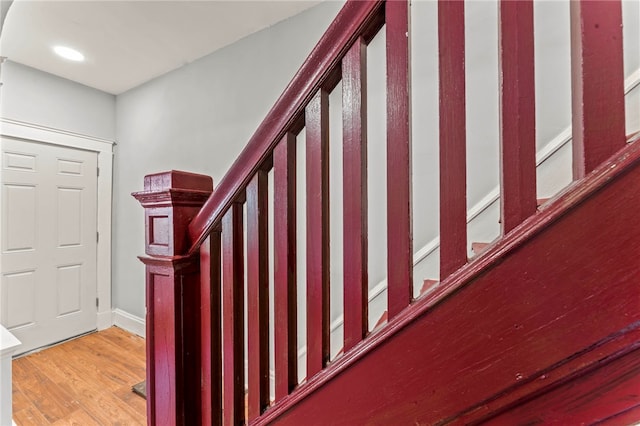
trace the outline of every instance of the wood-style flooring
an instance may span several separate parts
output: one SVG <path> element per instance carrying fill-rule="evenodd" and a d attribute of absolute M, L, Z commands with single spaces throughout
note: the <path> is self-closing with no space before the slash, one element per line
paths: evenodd
<path fill-rule="evenodd" d="M 131 386 L 145 379 L 145 340 L 115 327 L 106 330 L 81 337 L 13 361 L 13 418 L 18 426 L 39 425 L 146 425 L 146 401 L 132 392 Z"/>

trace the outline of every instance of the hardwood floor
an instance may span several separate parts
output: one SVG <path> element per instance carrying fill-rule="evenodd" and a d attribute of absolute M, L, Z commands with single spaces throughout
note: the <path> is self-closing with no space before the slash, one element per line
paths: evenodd
<path fill-rule="evenodd" d="M 131 386 L 145 379 L 145 340 L 116 327 L 112 327 L 15 360 L 13 362 L 13 418 L 18 426 L 39 425 L 146 425 L 146 401 L 131 391 Z"/>

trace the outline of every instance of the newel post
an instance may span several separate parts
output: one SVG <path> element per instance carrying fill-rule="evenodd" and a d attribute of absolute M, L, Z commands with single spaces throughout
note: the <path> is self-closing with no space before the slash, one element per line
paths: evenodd
<path fill-rule="evenodd" d="M 145 207 L 145 256 L 139 256 L 146 267 L 146 284 L 147 412 L 149 425 L 191 425 L 200 423 L 200 315 L 200 278 L 199 251 L 192 255 L 188 255 L 189 245 L 187 227 L 213 190 L 212 179 L 207 176 L 177 171 L 171 171 L 145 176 L 143 191 L 132 194 Z"/>

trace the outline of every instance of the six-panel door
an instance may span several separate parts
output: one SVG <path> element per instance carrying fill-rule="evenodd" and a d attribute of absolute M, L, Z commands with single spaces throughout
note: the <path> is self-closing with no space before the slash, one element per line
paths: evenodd
<path fill-rule="evenodd" d="M 95 329 L 97 316 L 96 300 L 97 210 L 97 154 L 93 152 L 7 138 L 2 138 L 1 212 L 1 246 L 2 252 L 0 294 L 0 322 L 23 342 L 19 352 L 25 352 L 63 340 Z"/>

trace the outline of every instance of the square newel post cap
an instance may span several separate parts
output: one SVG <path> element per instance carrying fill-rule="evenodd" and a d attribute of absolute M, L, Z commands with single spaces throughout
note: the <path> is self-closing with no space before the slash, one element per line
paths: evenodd
<path fill-rule="evenodd" d="M 211 177 L 204 175 L 181 171 L 170 171 L 146 175 L 144 179 L 144 192 L 160 192 L 172 189 L 177 190 L 204 191 L 212 192 L 213 188 L 213 181 Z"/>
<path fill-rule="evenodd" d="M 145 209 L 145 251 L 147 255 L 162 257 L 172 257 L 185 255 L 189 249 L 188 225 L 214 190 L 212 177 L 198 174 L 180 171 L 169 171 L 145 176 L 144 181 L 144 191 L 136 192 L 132 194 L 141 204 Z"/>

